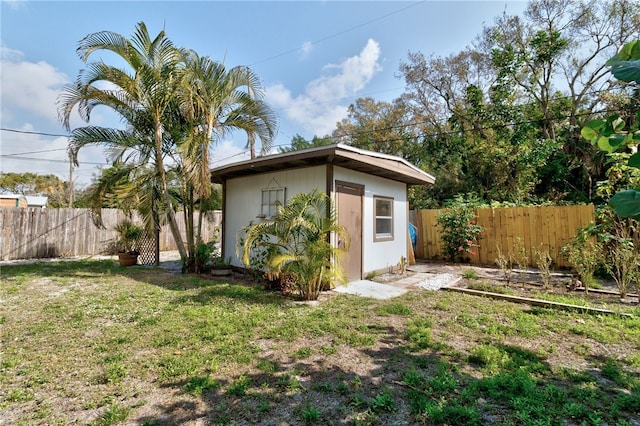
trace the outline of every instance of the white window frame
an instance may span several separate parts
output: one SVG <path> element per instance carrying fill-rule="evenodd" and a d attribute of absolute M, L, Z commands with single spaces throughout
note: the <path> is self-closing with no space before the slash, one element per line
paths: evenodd
<path fill-rule="evenodd" d="M 286 201 L 286 188 L 282 187 L 278 187 L 276 188 L 265 188 L 261 190 L 261 209 L 259 217 L 266 219 L 274 219 L 277 215 L 277 205 L 284 205 Z"/>
<path fill-rule="evenodd" d="M 373 225 L 374 237 L 374 241 L 390 241 L 394 239 L 394 199 L 390 197 L 374 196 L 373 199 L 374 207 L 373 205 L 374 217 Z M 378 212 L 378 202 L 388 202 L 389 212 Z M 378 227 L 378 223 L 388 223 L 388 228 L 389 232 L 382 232 Z"/>

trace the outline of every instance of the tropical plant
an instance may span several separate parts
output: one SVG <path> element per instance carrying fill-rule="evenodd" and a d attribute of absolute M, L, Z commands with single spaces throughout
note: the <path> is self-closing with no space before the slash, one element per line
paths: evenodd
<path fill-rule="evenodd" d="M 212 196 L 212 186 L 210 180 L 210 145 L 234 130 L 244 130 L 253 142 L 256 134 L 261 140 L 263 153 L 270 150 L 276 130 L 276 117 L 271 108 L 262 101 L 264 91 L 258 77 L 249 68 L 242 66 L 227 69 L 223 63 L 217 62 L 208 57 L 202 57 L 192 50 L 183 50 L 185 61 L 184 85 L 179 92 L 180 111 L 185 121 L 185 134 L 177 148 L 180 158 L 187 201 L 184 205 L 187 216 L 187 239 L 190 254 L 186 269 L 190 270 L 193 259 L 192 244 L 201 239 L 202 217 L 210 203 L 205 202 Z M 199 201 L 200 219 L 196 226 L 193 221 L 196 200 Z"/>
<path fill-rule="evenodd" d="M 89 125 L 72 130 L 69 150 L 73 161 L 77 163 L 78 150 L 89 145 L 100 145 L 107 149 L 117 169 L 100 178 L 92 194 L 94 211 L 107 194 L 115 194 L 119 201 L 126 199 L 125 205 L 136 208 L 142 213 L 150 230 L 164 221 L 168 223 L 186 270 L 193 270 L 202 223 L 194 224 L 194 215 L 197 207 L 203 214 L 211 205 L 209 145 L 236 128 L 261 137 L 263 150 L 270 148 L 276 127 L 275 115 L 261 99 L 263 93 L 258 77 L 246 67 L 238 67 L 227 70 L 222 64 L 189 50 L 176 48 L 162 30 L 153 40 L 143 22 L 137 25 L 131 39 L 110 31 L 91 33 L 81 40 L 77 52 L 85 63 L 94 52 L 107 51 L 114 53 L 126 63 L 126 68 L 111 66 L 102 61 L 91 62 L 79 74 L 75 83 L 67 86 L 60 98 L 59 115 L 64 126 L 70 131 L 70 115 L 75 108 L 87 124 L 95 107 L 104 106 L 116 112 L 126 125 L 124 130 Z M 185 242 L 178 227 L 175 216 L 180 203 L 183 207 L 187 232 Z"/>
<path fill-rule="evenodd" d="M 114 53 L 129 67 L 125 70 L 101 61 L 91 62 L 79 74 L 75 83 L 66 86 L 60 98 L 59 114 L 66 129 L 70 131 L 70 116 L 76 106 L 81 118 L 88 123 L 95 107 L 104 106 L 116 112 L 126 124 L 125 130 L 93 126 L 80 127 L 72 130 L 69 150 L 72 158 L 76 165 L 79 149 L 91 145 L 100 145 L 109 150 L 113 161 L 152 167 L 161 201 L 156 207 L 167 214 L 171 231 L 182 258 L 186 258 L 187 254 L 175 217 L 175 213 L 169 193 L 165 157 L 173 149 L 164 124 L 166 117 L 172 107 L 183 76 L 182 66 L 183 56 L 162 31 L 152 40 L 145 24 L 141 22 L 137 25 L 131 40 L 110 30 L 89 34 L 80 41 L 76 52 L 86 64 L 93 52 L 106 51 Z"/>
<path fill-rule="evenodd" d="M 441 227 L 441 237 L 443 244 L 443 253 L 450 261 L 455 262 L 463 261 L 468 254 L 473 254 L 472 248 L 476 246 L 477 241 L 483 229 L 481 225 L 477 225 L 474 211 L 472 207 L 466 203 L 460 202 L 456 203 L 438 213 L 436 220 L 437 224 Z"/>
<path fill-rule="evenodd" d="M 251 265 L 251 252 L 262 248 L 267 257 L 265 262 L 267 270 L 274 278 L 282 278 L 293 277 L 294 286 L 300 297 L 306 300 L 316 300 L 326 283 L 344 282 L 344 273 L 341 261 L 346 249 L 337 248 L 331 244 L 332 235 L 348 241 L 348 234 L 343 226 L 338 225 L 336 212 L 329 196 L 314 189 L 311 193 L 299 193 L 291 197 L 287 204 L 278 206 L 278 215 L 271 221 L 254 224 L 245 229 L 246 234 L 237 250 L 245 265 Z"/>
<path fill-rule="evenodd" d="M 640 169 L 640 152 L 638 152 L 638 144 L 640 140 L 640 110 L 635 112 L 635 122 L 629 124 L 617 114 L 610 116 L 603 120 L 599 119 L 593 120 L 583 127 L 581 131 L 582 136 L 601 149 L 611 154 L 618 150 L 625 149 L 632 154 L 628 156 L 627 167 L 634 169 Z M 633 82 L 640 85 L 640 39 L 626 44 L 605 64 L 611 67 L 610 72 L 619 80 L 625 82 Z M 637 186 L 619 191 L 609 199 L 609 204 L 620 217 L 640 219 L 640 188 Z"/>
<path fill-rule="evenodd" d="M 117 233 L 118 237 L 117 241 L 118 251 L 129 254 L 138 254 L 137 243 L 144 231 L 144 229 L 138 225 L 134 224 L 130 219 L 124 219 L 117 224 L 114 229 Z"/>

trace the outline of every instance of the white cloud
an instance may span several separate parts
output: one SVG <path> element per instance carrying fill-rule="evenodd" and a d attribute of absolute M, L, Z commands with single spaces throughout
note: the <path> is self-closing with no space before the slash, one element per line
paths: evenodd
<path fill-rule="evenodd" d="M 65 74 L 44 61 L 36 62 L 26 61 L 22 52 L 2 46 L 0 56 L 0 67 L 2 71 L 0 83 L 2 90 L 2 114 L 4 123 L 14 120 L 18 117 L 21 111 L 26 111 L 46 119 L 52 123 L 58 123 L 56 101 L 63 86 L 70 81 Z"/>
<path fill-rule="evenodd" d="M 370 38 L 359 54 L 348 58 L 339 64 L 331 64 L 325 67 L 326 70 L 335 71 L 332 75 L 322 76 L 308 83 L 303 94 L 295 96 L 282 83 L 275 84 L 267 88 L 267 101 L 275 107 L 283 110 L 286 117 L 300 125 L 306 130 L 322 137 L 334 129 L 337 122 L 346 117 L 348 105 L 340 104 L 343 99 L 353 97 L 369 83 L 375 74 L 381 70 L 379 60 L 381 51 L 378 42 Z"/>
<path fill-rule="evenodd" d="M 304 42 L 300 49 L 301 53 L 301 58 L 304 59 L 308 58 L 310 54 L 313 50 L 313 43 L 308 41 L 307 41 L 305 42 Z"/>

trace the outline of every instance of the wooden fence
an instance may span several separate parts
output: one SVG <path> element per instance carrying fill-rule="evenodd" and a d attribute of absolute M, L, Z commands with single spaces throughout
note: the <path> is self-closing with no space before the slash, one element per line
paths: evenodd
<path fill-rule="evenodd" d="M 116 209 L 102 209 L 102 216 L 105 228 L 99 228 L 94 225 L 89 209 L 51 209 L 29 208 L 0 208 L 0 260 L 60 257 L 103 254 L 113 250 L 116 238 L 116 233 L 113 228 L 121 220 L 125 218 L 124 212 Z M 221 211 L 208 212 L 203 227 L 203 240 L 209 241 L 214 237 L 221 222 Z M 160 251 L 176 250 L 176 246 L 168 226 L 164 225 L 160 232 Z M 175 217 L 184 238 L 185 232 L 184 217 L 179 212 Z"/>
<path fill-rule="evenodd" d="M 585 227 L 594 221 L 594 205 L 583 205 L 581 206 L 543 206 L 504 208 L 485 208 L 476 210 L 477 221 L 484 229 L 474 254 L 470 258 L 472 264 L 494 265 L 498 254 L 498 248 L 505 256 L 522 246 L 526 252 L 530 266 L 536 266 L 535 250 L 548 251 L 554 262 L 554 267 L 566 267 L 570 266 L 559 250 L 573 238 L 579 228 Z M 414 219 L 418 232 L 416 257 L 424 259 L 442 259 L 442 245 L 440 237 L 440 227 L 435 223 L 439 210 L 419 210 L 414 213 Z"/>

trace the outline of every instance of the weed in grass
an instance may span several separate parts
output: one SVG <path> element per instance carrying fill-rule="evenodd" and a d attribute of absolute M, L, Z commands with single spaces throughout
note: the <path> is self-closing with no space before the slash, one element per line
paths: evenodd
<path fill-rule="evenodd" d="M 475 280 L 479 278 L 479 277 L 477 273 L 474 269 L 466 269 L 462 272 L 462 276 L 464 279 L 471 280 Z"/>
<path fill-rule="evenodd" d="M 434 309 L 436 310 L 445 311 L 445 312 L 450 310 L 451 308 L 451 303 L 450 303 L 447 301 L 438 300 L 434 305 Z"/>
<path fill-rule="evenodd" d="M 636 368 L 640 368 L 640 354 L 635 354 L 627 356 L 623 359 L 623 360 L 625 364 L 631 367 Z"/>
<path fill-rule="evenodd" d="M 351 390 L 348 384 L 343 380 L 336 385 L 336 390 L 339 394 L 344 396 L 350 394 Z"/>
<path fill-rule="evenodd" d="M 351 398 L 350 404 L 352 407 L 356 409 L 367 408 L 369 407 L 369 401 L 363 396 L 359 394 L 353 394 Z"/>
<path fill-rule="evenodd" d="M 391 391 L 387 386 L 382 391 L 375 396 L 371 402 L 371 408 L 375 413 L 384 412 L 395 412 L 397 409 L 396 405 L 395 400 Z"/>
<path fill-rule="evenodd" d="M 635 392 L 628 394 L 619 394 L 616 398 L 612 407 L 616 410 L 623 411 L 630 413 L 640 413 L 640 389 L 636 389 Z"/>
<path fill-rule="evenodd" d="M 321 411 L 316 408 L 312 406 L 308 405 L 302 409 L 300 416 L 302 420 L 305 424 L 314 423 L 320 420 L 321 416 Z"/>
<path fill-rule="evenodd" d="M 294 373 L 286 373 L 280 377 L 276 383 L 276 386 L 283 391 L 288 392 L 297 392 L 303 389 L 303 387 Z"/>
<path fill-rule="evenodd" d="M 294 358 L 299 359 L 305 359 L 311 357 L 312 353 L 312 351 L 310 347 L 305 347 L 298 349 L 294 354 Z"/>
<path fill-rule="evenodd" d="M 422 395 L 415 393 L 414 397 L 410 400 L 412 412 L 417 420 L 421 423 L 428 424 L 441 424 L 468 425 L 473 426 L 483 424 L 479 413 L 472 407 L 460 405 L 454 402 L 441 401 L 437 402 L 427 398 Z"/>
<path fill-rule="evenodd" d="M 209 376 L 197 376 L 192 378 L 186 383 L 185 387 L 185 391 L 194 395 L 200 396 L 206 393 L 207 391 L 217 389 L 220 387 L 220 383 Z"/>
<path fill-rule="evenodd" d="M 266 373 L 273 373 L 277 372 L 278 368 L 278 364 L 276 362 L 269 360 L 265 360 L 263 359 L 258 362 L 256 367 L 261 371 L 265 372 Z"/>
<path fill-rule="evenodd" d="M 611 360 L 609 360 L 601 367 L 600 371 L 602 376 L 612 381 L 617 385 L 626 388 L 630 383 L 626 373 L 622 370 L 618 364 Z"/>
<path fill-rule="evenodd" d="M 409 322 L 407 329 L 405 333 L 405 337 L 413 348 L 417 350 L 429 348 L 433 341 L 431 333 L 432 321 L 423 317 L 422 319 L 417 319 Z"/>
<path fill-rule="evenodd" d="M 258 413 L 263 414 L 263 415 L 270 411 L 271 409 L 271 405 L 269 401 L 265 399 L 261 399 L 257 409 Z"/>
<path fill-rule="evenodd" d="M 121 382 L 127 375 L 127 370 L 124 366 L 120 361 L 108 362 L 104 367 L 104 375 L 98 378 L 98 383 L 103 384 L 109 383 L 113 384 Z"/>
<path fill-rule="evenodd" d="M 97 425 L 102 426 L 108 426 L 113 425 L 124 422 L 128 417 L 130 413 L 130 409 L 126 407 L 121 406 L 115 403 L 113 403 L 107 407 L 107 408 L 102 414 L 96 423 Z"/>
<path fill-rule="evenodd" d="M 319 392 L 328 393 L 333 392 L 335 389 L 334 385 L 330 382 L 326 381 L 327 382 L 324 381 L 320 382 L 316 382 L 311 385 L 311 389 Z"/>
<path fill-rule="evenodd" d="M 591 347 L 588 343 L 584 342 L 579 342 L 581 343 L 574 344 L 572 347 L 573 352 L 580 356 L 585 357 L 589 356 L 591 352 Z"/>
<path fill-rule="evenodd" d="M 227 389 L 227 393 L 230 395 L 240 397 L 245 395 L 249 389 L 251 385 L 251 380 L 247 375 L 242 375 L 232 382 Z"/>
<path fill-rule="evenodd" d="M 177 355 L 163 358 L 160 362 L 160 366 L 161 370 L 160 375 L 160 379 L 163 380 L 172 379 L 186 375 L 190 375 L 195 373 L 197 369 L 197 360 L 193 357 Z"/>
<path fill-rule="evenodd" d="M 382 316 L 394 315 L 403 316 L 409 316 L 413 314 L 412 309 L 405 305 L 401 303 L 389 303 L 378 306 L 375 312 Z"/>
<path fill-rule="evenodd" d="M 362 388 L 362 380 L 360 376 L 355 376 L 351 381 L 351 385 L 353 388 L 354 389 L 358 389 Z"/>
<path fill-rule="evenodd" d="M 407 370 L 403 372 L 403 383 L 410 387 L 422 387 L 426 380 L 424 376 L 420 371 L 415 369 L 410 369 L 412 370 Z"/>
<path fill-rule="evenodd" d="M 498 373 L 502 366 L 508 362 L 509 358 L 505 353 L 498 348 L 492 345 L 480 345 L 471 349 L 468 359 L 469 362 L 483 367 L 487 373 L 492 374 Z"/>
<path fill-rule="evenodd" d="M 323 354 L 326 355 L 332 355 L 337 353 L 338 351 L 336 347 L 335 346 L 331 346 L 323 345 L 320 349 Z"/>
<path fill-rule="evenodd" d="M 4 354 L 3 355 L 0 359 L 0 371 L 3 371 L 7 369 L 10 369 L 20 364 L 19 358 L 8 356 Z"/>
<path fill-rule="evenodd" d="M 12 389 L 8 394 L 5 399 L 10 402 L 25 402 L 30 401 L 34 399 L 34 395 L 30 390 L 26 389 Z"/>
<path fill-rule="evenodd" d="M 457 379 L 448 371 L 440 371 L 435 377 L 428 380 L 426 386 L 429 391 L 429 393 L 438 396 L 440 396 L 453 393 L 459 384 Z"/>

